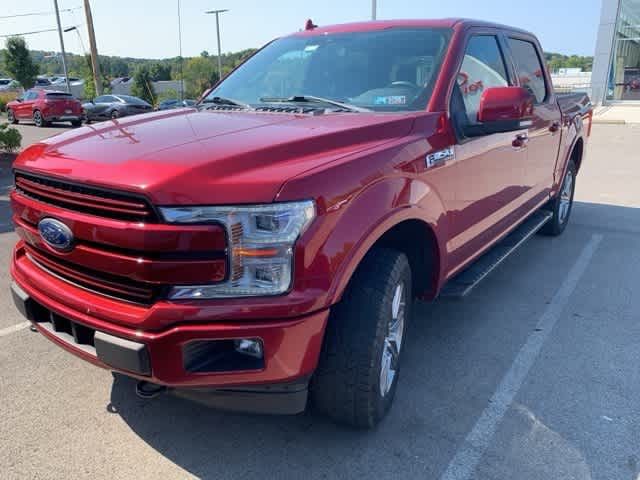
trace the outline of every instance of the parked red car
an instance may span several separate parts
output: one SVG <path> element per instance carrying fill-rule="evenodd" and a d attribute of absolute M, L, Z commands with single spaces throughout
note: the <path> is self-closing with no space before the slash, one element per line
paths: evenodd
<path fill-rule="evenodd" d="M 42 335 L 89 362 L 138 378 L 138 395 L 153 396 L 170 386 L 175 392 L 227 408 L 295 414 L 311 404 L 336 420 L 360 427 L 375 426 L 390 408 L 396 390 L 413 298 L 432 300 L 439 296 L 464 296 L 497 265 L 536 231 L 559 236 L 569 221 L 576 177 L 582 165 L 591 122 L 591 106 L 587 95 L 556 96 L 538 40 L 525 31 L 484 22 L 454 19 L 369 22 L 307 29 L 269 43 L 208 92 L 196 107 L 103 122 L 89 131 L 69 132 L 26 148 L 15 162 L 15 190 L 10 194 L 18 241 L 11 265 L 15 303 Z"/>
<path fill-rule="evenodd" d="M 16 99 L 7 104 L 8 119 L 10 123 L 17 123 L 21 120 L 29 120 L 34 122 L 37 127 L 44 127 L 53 122 L 69 122 L 75 127 L 81 126 L 83 115 L 81 103 L 69 93 L 39 89 L 32 89 L 27 91 Z"/>

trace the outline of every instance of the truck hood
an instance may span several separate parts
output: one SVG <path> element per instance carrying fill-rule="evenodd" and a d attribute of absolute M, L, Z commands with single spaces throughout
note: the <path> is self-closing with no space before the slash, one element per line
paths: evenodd
<path fill-rule="evenodd" d="M 408 134 L 415 118 L 410 114 L 366 113 L 331 113 L 318 115 L 252 112 L 198 111 L 193 108 L 137 116 L 91 125 L 50 138 L 25 150 L 14 163 L 15 168 L 87 184 L 145 193 L 153 203 L 160 205 L 258 203 L 273 201 L 280 187 L 287 179 L 347 155 L 356 153 Z"/>

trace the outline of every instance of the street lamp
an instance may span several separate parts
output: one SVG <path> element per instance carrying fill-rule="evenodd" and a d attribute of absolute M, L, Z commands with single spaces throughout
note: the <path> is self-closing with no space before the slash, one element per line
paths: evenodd
<path fill-rule="evenodd" d="M 78 29 L 77 26 L 73 26 L 64 29 L 63 32 L 66 33 L 73 31 L 75 31 L 77 34 L 82 50 L 85 55 L 87 55 L 87 54 L 82 38 Z"/>
<path fill-rule="evenodd" d="M 218 49 L 218 73 L 219 77 L 218 81 L 222 80 L 222 73 L 221 50 L 220 34 L 219 23 L 219 14 L 230 11 L 227 9 L 222 9 L 220 10 L 214 10 L 206 11 L 205 14 L 215 14 L 216 18 L 217 43 Z"/>

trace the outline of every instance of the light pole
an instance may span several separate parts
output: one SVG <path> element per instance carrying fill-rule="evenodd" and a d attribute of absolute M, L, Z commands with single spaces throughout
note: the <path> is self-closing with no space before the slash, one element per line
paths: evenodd
<path fill-rule="evenodd" d="M 376 0 L 372 0 L 372 4 L 371 7 L 372 9 L 371 14 L 371 18 L 372 20 L 376 20 L 377 16 L 377 2 Z"/>
<path fill-rule="evenodd" d="M 67 67 L 63 36 L 60 19 L 58 3 L 57 0 L 54 0 L 54 4 L 57 22 L 62 59 L 63 67 L 66 83 L 67 93 L 71 93 Z"/>
<path fill-rule="evenodd" d="M 230 11 L 227 9 L 222 9 L 220 10 L 216 10 L 206 11 L 205 14 L 215 14 L 216 18 L 217 43 L 218 49 L 217 64 L 218 62 L 218 74 L 219 76 L 218 81 L 222 80 L 222 73 L 221 50 L 220 34 L 219 23 L 219 14 Z"/>
<path fill-rule="evenodd" d="M 82 50 L 85 55 L 87 55 L 87 52 L 77 26 L 73 26 L 64 29 L 63 32 L 66 33 L 73 31 L 75 31 L 77 34 Z"/>

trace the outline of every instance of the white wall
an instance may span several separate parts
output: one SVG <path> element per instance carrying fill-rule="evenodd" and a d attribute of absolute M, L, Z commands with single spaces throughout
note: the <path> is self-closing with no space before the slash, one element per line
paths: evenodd
<path fill-rule="evenodd" d="M 592 78 L 592 101 L 598 104 L 602 104 L 605 99 L 607 91 L 607 81 L 614 41 L 618 9 L 620 0 L 603 0 L 602 3 L 600 23 L 598 31 Z"/>

